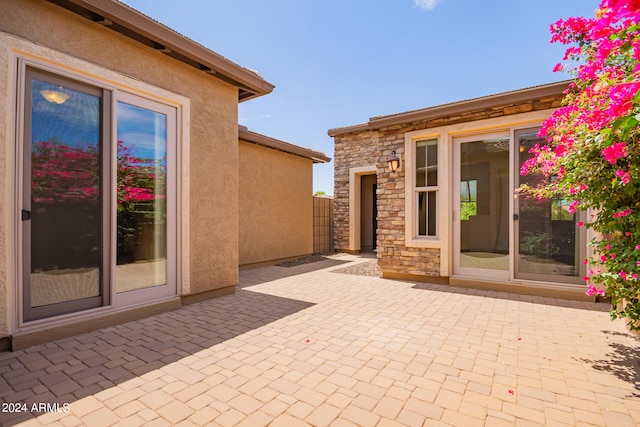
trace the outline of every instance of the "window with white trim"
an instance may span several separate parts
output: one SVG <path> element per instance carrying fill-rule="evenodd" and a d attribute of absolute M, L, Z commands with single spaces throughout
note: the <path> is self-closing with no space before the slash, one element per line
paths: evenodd
<path fill-rule="evenodd" d="M 438 191 L 438 138 L 416 140 L 414 148 L 414 193 L 416 226 L 414 232 L 417 237 L 434 237 L 438 236 L 437 223 Z"/>

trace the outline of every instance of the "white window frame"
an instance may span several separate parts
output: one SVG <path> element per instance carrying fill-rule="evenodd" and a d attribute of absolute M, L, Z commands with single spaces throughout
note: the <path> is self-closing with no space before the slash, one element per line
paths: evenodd
<path fill-rule="evenodd" d="M 406 217 L 405 238 L 405 243 L 407 247 L 441 248 L 443 235 L 447 234 L 445 230 L 446 224 L 443 220 L 442 209 L 443 199 L 442 195 L 446 193 L 446 176 L 443 172 L 443 167 L 448 158 L 445 148 L 447 144 L 443 142 L 442 135 L 428 130 L 405 133 L 405 151 L 407 155 L 405 161 L 405 213 Z M 438 162 L 437 175 L 437 186 L 416 187 L 416 173 L 415 169 L 416 155 L 416 142 L 435 139 L 437 143 Z M 418 236 L 419 227 L 418 223 L 419 219 L 418 206 L 420 192 L 436 192 L 436 236 Z"/>
<path fill-rule="evenodd" d="M 425 141 L 425 142 L 436 141 L 436 153 L 440 144 L 438 138 L 422 138 L 414 141 L 412 146 L 413 150 L 414 170 L 412 176 L 414 184 L 414 202 L 413 211 L 414 219 L 413 223 L 417 225 L 414 231 L 415 238 L 432 240 L 437 239 L 439 230 L 438 221 L 439 214 L 438 210 L 439 202 L 439 192 L 438 185 L 428 185 L 428 149 L 425 155 L 425 186 L 417 187 L 416 178 L 415 162 L 418 160 L 417 153 L 417 143 Z M 435 227 L 435 235 L 423 234 L 419 234 L 420 222 L 419 204 L 420 198 L 420 193 L 426 193 L 428 199 L 422 202 L 427 204 L 427 214 L 425 227 L 428 233 L 430 225 Z M 435 213 L 434 224 L 430 224 L 429 219 L 429 204 L 428 197 L 429 193 L 435 193 Z M 436 175 L 438 168 L 438 162 L 436 162 Z M 435 181 L 439 182 L 439 176 L 437 176 Z"/>
<path fill-rule="evenodd" d="M 111 300 L 115 307 L 124 307 L 169 297 L 177 295 L 177 279 L 176 262 L 171 260 L 177 260 L 177 227 L 176 223 L 177 179 L 177 122 L 178 112 L 176 107 L 145 97 L 120 90 L 116 90 L 113 97 L 111 121 L 112 131 L 112 147 L 117 140 L 117 113 L 118 103 L 122 102 L 151 111 L 163 114 L 167 117 L 167 196 L 167 235 L 166 250 L 167 268 L 166 275 L 167 283 L 164 285 L 119 293 L 116 285 L 117 273 L 117 266 L 112 266 Z M 115 221 L 117 214 L 117 150 L 112 150 L 111 166 L 112 170 L 111 176 L 112 212 L 111 218 Z M 117 227 L 111 226 L 111 259 L 116 260 L 117 232 Z"/>

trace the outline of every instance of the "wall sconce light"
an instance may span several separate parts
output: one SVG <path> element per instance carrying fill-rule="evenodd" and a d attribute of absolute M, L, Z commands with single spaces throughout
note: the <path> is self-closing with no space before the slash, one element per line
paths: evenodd
<path fill-rule="evenodd" d="M 40 94 L 49 102 L 57 104 L 62 104 L 68 100 L 69 95 L 61 91 L 62 87 L 60 87 L 59 90 L 40 90 Z"/>
<path fill-rule="evenodd" d="M 396 154 L 395 149 L 387 160 L 387 164 L 390 171 L 392 172 L 396 172 L 400 166 L 400 159 Z"/>

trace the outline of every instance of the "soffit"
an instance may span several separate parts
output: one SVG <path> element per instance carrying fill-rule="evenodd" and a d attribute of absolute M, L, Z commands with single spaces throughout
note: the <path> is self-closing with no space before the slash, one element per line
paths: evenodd
<path fill-rule="evenodd" d="M 270 93 L 275 86 L 261 78 L 258 73 L 236 64 L 213 51 L 173 30 L 144 14 L 117 0 L 47 0 L 94 22 L 101 24 L 134 40 L 226 82 L 238 87 L 238 98 L 240 102 Z"/>

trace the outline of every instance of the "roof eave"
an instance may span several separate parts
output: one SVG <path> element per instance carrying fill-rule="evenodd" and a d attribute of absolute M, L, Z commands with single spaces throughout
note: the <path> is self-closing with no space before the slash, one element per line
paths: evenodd
<path fill-rule="evenodd" d="M 245 141 L 277 150 L 302 157 L 310 159 L 315 163 L 325 163 L 330 162 L 331 158 L 327 157 L 324 153 L 313 150 L 273 138 L 257 133 L 248 130 L 245 126 L 238 125 L 239 139 Z"/>
<path fill-rule="evenodd" d="M 458 102 L 400 114 L 385 116 L 374 117 L 370 119 L 370 123 L 377 129 L 390 126 L 432 119 L 440 117 L 444 115 L 452 115 L 481 110 L 498 106 L 503 105 L 528 101 L 535 98 L 542 98 L 561 94 L 569 86 L 569 80 L 560 82 L 486 96 Z"/>
<path fill-rule="evenodd" d="M 332 137 L 343 134 L 354 133 L 370 130 L 372 129 L 369 124 L 369 122 L 363 123 L 350 126 L 337 128 L 333 128 L 328 130 L 328 136 Z"/>
<path fill-rule="evenodd" d="M 569 87 L 570 79 L 558 82 L 507 92 L 477 98 L 396 114 L 383 116 L 371 117 L 367 123 L 328 130 L 329 136 L 334 136 L 383 128 L 393 126 L 440 118 L 441 117 L 477 111 L 509 104 L 523 102 L 536 99 L 560 95 Z"/>
<path fill-rule="evenodd" d="M 275 86 L 263 79 L 256 73 L 233 62 L 123 3 L 116 0 L 47 0 L 53 3 L 72 11 L 86 18 L 102 24 L 168 55 L 184 62 L 200 70 L 235 86 L 239 89 L 238 98 L 240 102 L 270 93 Z"/>

